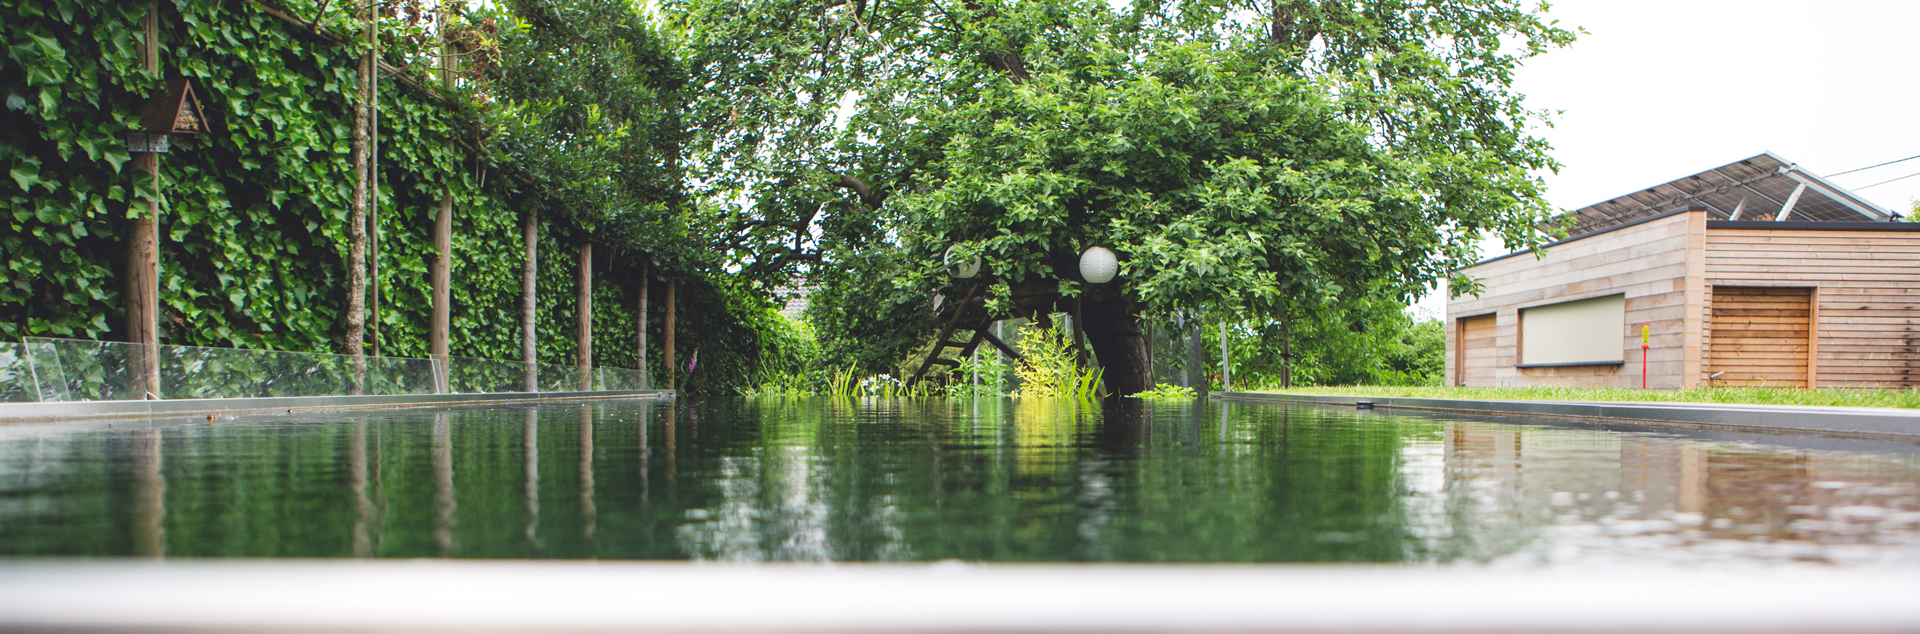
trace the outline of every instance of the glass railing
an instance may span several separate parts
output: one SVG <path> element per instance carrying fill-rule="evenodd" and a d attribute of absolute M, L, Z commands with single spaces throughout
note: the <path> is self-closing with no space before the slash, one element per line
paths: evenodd
<path fill-rule="evenodd" d="M 28 337 L 21 343 L 0 343 L 0 402 L 49 402 L 166 399 L 525 392 L 640 390 L 639 372 L 627 369 L 525 364 L 520 362 L 449 356 L 430 359 L 395 357 L 354 357 L 346 355 L 168 345 L 153 346 L 127 343 Z"/>
<path fill-rule="evenodd" d="M 0 343 L 0 402 L 30 402 L 39 400 L 33 378 L 31 366 L 28 362 L 26 345 L 19 343 Z"/>

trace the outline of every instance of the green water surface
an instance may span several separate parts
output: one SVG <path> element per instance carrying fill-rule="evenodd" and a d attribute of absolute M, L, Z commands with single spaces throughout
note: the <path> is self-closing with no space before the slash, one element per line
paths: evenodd
<path fill-rule="evenodd" d="M 1588 562 L 1807 562 L 1920 566 L 1920 463 L 1909 445 L 1863 443 L 1842 450 L 1802 439 L 1739 438 L 1594 426 L 1426 417 L 1278 405 L 1024 400 L 836 401 L 823 398 L 662 403 L 634 401 L 187 420 L 27 425 L 0 428 L 0 555 L 220 557 L 429 557 L 771 561 L 1470 562 L 1553 564 Z"/>

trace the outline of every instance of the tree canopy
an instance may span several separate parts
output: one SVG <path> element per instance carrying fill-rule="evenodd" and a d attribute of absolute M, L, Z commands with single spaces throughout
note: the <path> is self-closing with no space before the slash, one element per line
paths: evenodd
<path fill-rule="evenodd" d="M 1545 120 L 1511 89 L 1514 69 L 1526 58 L 1570 41 L 1573 36 L 1515 0 L 1313 0 L 854 2 L 676 0 L 665 4 L 667 20 L 683 33 L 695 88 L 691 161 L 704 194 L 734 233 L 727 252 L 743 270 L 778 277 L 811 267 L 823 276 L 875 249 L 905 250 L 892 284 L 902 291 L 943 286 L 938 254 L 956 244 L 958 257 L 983 256 L 1003 312 L 1011 284 L 1058 278 L 1062 294 L 1092 300 L 1103 313 L 1136 316 L 1199 307 L 1257 316 L 1372 299 L 1407 301 L 1446 277 L 1469 291 L 1474 283 L 1452 273 L 1476 258 L 1475 243 L 1483 234 L 1502 235 L 1511 247 L 1536 246 L 1547 208 L 1535 172 L 1555 167 L 1545 144 L 1528 132 Z M 1079 284 L 1074 255 L 1097 244 L 1122 254 L 1120 279 L 1094 290 Z M 1138 332 L 1125 318 L 1103 330 Z"/>

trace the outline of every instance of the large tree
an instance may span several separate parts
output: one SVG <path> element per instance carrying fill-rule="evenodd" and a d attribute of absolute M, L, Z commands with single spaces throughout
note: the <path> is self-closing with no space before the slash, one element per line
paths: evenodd
<path fill-rule="evenodd" d="M 974 1 L 680 0 L 665 7 L 685 39 L 697 87 L 695 169 L 722 219 L 711 223 L 743 271 L 779 278 L 810 265 L 830 274 L 837 254 L 894 247 L 917 255 L 892 283 L 903 289 L 946 285 L 938 254 L 956 244 L 959 257 L 983 256 L 992 286 L 990 307 L 1004 315 L 1035 308 L 1015 300 L 1013 289 L 1058 284 L 1060 296 L 1080 298 L 1087 332 L 1113 392 L 1127 394 L 1151 387 L 1142 320 L 1183 307 L 1264 316 L 1284 306 L 1331 303 L 1343 298 L 1410 299 L 1474 258 L 1478 236 L 1497 233 L 1515 247 L 1537 244 L 1536 227 L 1547 211 L 1534 172 L 1555 166 L 1529 128 L 1541 120 L 1510 87 L 1519 62 L 1573 37 L 1512 0 L 1279 0 L 1116 3 L 1105 0 Z M 1075 256 L 1091 245 L 1109 247 L 1122 255 L 1120 278 L 1106 285 L 1079 280 Z"/>

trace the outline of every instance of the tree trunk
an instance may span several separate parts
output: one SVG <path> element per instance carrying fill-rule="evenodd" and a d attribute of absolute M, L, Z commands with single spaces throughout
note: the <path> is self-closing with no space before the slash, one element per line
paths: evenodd
<path fill-rule="evenodd" d="M 1282 361 L 1282 388 L 1291 388 L 1291 373 L 1294 355 L 1291 350 L 1290 331 L 1290 319 L 1283 317 L 1280 323 L 1282 351 L 1281 355 Z"/>
<path fill-rule="evenodd" d="M 353 357 L 353 379 L 349 394 L 361 394 L 364 389 L 366 301 L 367 274 L 366 265 L 366 233 L 369 180 L 368 121 L 370 117 L 371 78 L 374 71 L 374 58 L 370 50 L 361 57 L 356 78 L 357 89 L 350 149 L 354 182 L 348 222 L 349 254 L 348 306 L 346 320 L 346 354 Z M 366 14 L 367 32 L 370 40 L 373 30 L 371 15 Z"/>
<path fill-rule="evenodd" d="M 669 390 L 677 390 L 676 345 L 676 306 L 677 282 L 669 282 L 665 299 L 664 344 L 664 358 Z"/>
<path fill-rule="evenodd" d="M 1203 321 L 1190 311 L 1185 314 L 1182 324 L 1183 328 L 1182 336 L 1187 340 L 1186 362 L 1184 374 L 1187 378 L 1188 384 L 1198 394 L 1204 395 L 1210 384 L 1205 371 L 1204 344 L 1201 330 Z"/>
<path fill-rule="evenodd" d="M 1084 331 L 1104 372 L 1104 382 L 1109 394 L 1117 396 L 1127 396 L 1152 389 L 1152 370 L 1150 353 L 1139 316 L 1130 310 L 1125 299 L 1119 296 L 1116 289 L 1102 289 L 1107 291 L 1083 299 Z"/>
<path fill-rule="evenodd" d="M 450 190 L 444 193 L 436 220 L 434 239 L 437 255 L 431 270 L 432 296 L 432 308 L 430 342 L 430 353 L 436 357 L 443 357 L 450 354 L 450 284 L 452 213 L 453 199 Z"/>
<path fill-rule="evenodd" d="M 149 177 L 154 190 L 150 197 L 135 198 L 128 209 L 134 217 L 128 229 L 125 285 L 126 340 L 134 345 L 129 360 L 134 390 L 141 393 L 141 398 L 158 398 L 161 392 L 158 373 L 158 255 L 157 234 L 159 174 L 159 155 L 155 153 L 135 153 L 132 162 L 136 192 L 142 176 Z M 154 2 L 142 19 L 143 42 L 141 50 L 146 71 L 159 73 L 158 35 L 158 9 Z"/>
<path fill-rule="evenodd" d="M 577 309 L 577 342 L 578 390 L 589 392 L 592 388 L 592 271 L 592 242 L 583 242 L 579 248 L 579 256 L 577 268 L 577 286 L 578 290 Z"/>
<path fill-rule="evenodd" d="M 643 259 L 640 265 L 640 285 L 638 295 L 637 322 L 637 364 L 640 377 L 640 389 L 651 389 L 651 384 L 648 363 L 647 328 L 648 324 L 648 298 L 650 283 L 650 274 L 648 262 Z"/>
<path fill-rule="evenodd" d="M 449 187 L 443 189 L 443 196 L 436 220 L 434 238 L 437 256 L 432 269 L 432 311 L 430 333 L 430 354 L 441 363 L 438 391 L 442 393 L 449 391 L 450 353 L 450 281 L 453 196 Z M 453 73 L 457 58 L 452 53 L 450 44 L 442 43 L 439 60 L 439 75 L 443 88 L 451 89 L 454 84 Z M 436 13 L 438 32 L 446 33 L 447 14 L 442 6 Z"/>
<path fill-rule="evenodd" d="M 158 369 L 158 268 L 157 237 L 158 191 L 151 196 L 134 200 L 130 208 L 136 215 L 129 226 L 125 298 L 127 341 L 133 345 L 128 361 L 133 378 L 131 387 L 143 398 L 159 398 L 161 393 Z M 151 176 L 153 187 L 158 188 L 158 153 L 137 153 L 132 161 L 137 188 L 142 176 Z"/>
<path fill-rule="evenodd" d="M 538 370 L 536 359 L 536 303 L 538 212 L 537 207 L 529 206 L 523 221 L 524 257 L 522 275 L 521 347 L 524 366 L 525 392 L 535 392 L 539 390 Z"/>

